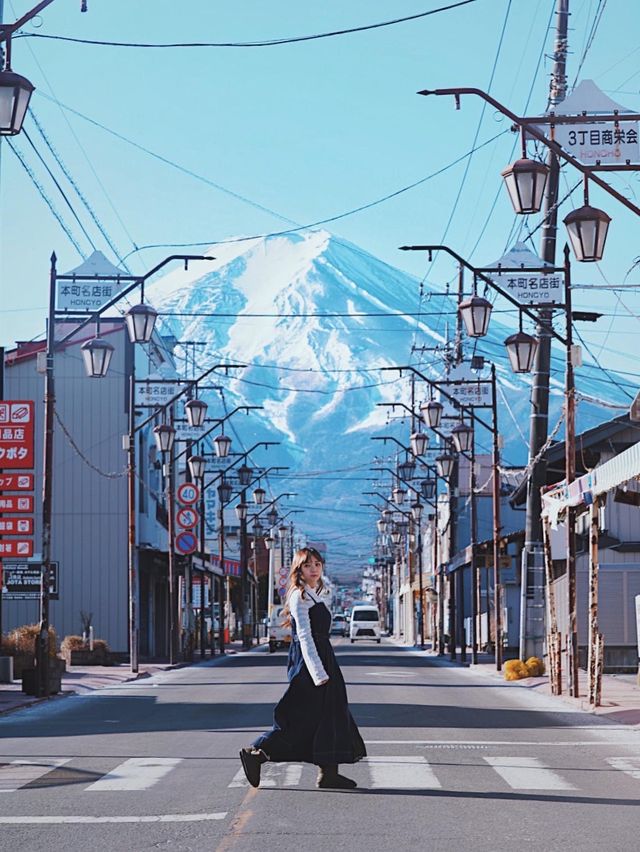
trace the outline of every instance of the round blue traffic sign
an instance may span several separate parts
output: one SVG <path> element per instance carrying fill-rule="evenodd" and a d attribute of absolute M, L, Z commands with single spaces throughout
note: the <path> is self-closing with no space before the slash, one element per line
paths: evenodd
<path fill-rule="evenodd" d="M 197 548 L 197 539 L 194 533 L 188 530 L 183 530 L 175 538 L 175 549 L 179 554 L 186 555 L 193 553 Z"/>

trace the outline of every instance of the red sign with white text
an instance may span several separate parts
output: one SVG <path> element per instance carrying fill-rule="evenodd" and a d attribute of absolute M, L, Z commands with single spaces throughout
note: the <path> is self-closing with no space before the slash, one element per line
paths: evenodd
<path fill-rule="evenodd" d="M 32 513 L 34 510 L 34 499 L 32 495 L 26 496 L 11 495 L 9 496 L 0 496 L 0 513 Z"/>
<path fill-rule="evenodd" d="M 7 491 L 31 491 L 34 487 L 34 475 L 31 473 L 14 473 L 10 474 L 0 474 L 0 492 Z"/>
<path fill-rule="evenodd" d="M 34 519 L 31 517 L 4 517 L 0 516 L 0 536 L 18 536 L 33 535 L 34 529 Z"/>
<path fill-rule="evenodd" d="M 34 465 L 34 402 L 30 400 L 10 400 L 0 402 L 0 469 L 32 469 Z"/>
<path fill-rule="evenodd" d="M 0 541 L 0 558 L 32 557 L 34 544 L 32 539 L 26 540 L 12 540 Z"/>

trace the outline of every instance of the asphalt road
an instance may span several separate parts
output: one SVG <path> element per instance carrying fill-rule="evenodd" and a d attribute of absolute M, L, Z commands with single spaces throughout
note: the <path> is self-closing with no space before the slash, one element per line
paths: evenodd
<path fill-rule="evenodd" d="M 614 852 L 640 849 L 640 732 L 575 712 L 556 701 L 388 644 L 335 642 L 348 687 L 352 709 L 367 744 L 369 758 L 343 770 L 359 782 L 357 791 L 317 791 L 313 766 L 269 764 L 259 790 L 248 788 L 239 769 L 238 750 L 271 724 L 272 709 L 285 683 L 285 655 L 258 651 L 210 664 L 167 672 L 139 681 L 38 706 L 0 719 L 0 849 L 15 852 L 41 850 L 132 852 L 156 849 L 231 852 L 334 851 L 473 850 Z"/>

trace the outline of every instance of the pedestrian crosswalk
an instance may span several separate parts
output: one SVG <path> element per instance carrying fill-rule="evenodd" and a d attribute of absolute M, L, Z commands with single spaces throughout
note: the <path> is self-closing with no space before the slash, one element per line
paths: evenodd
<path fill-rule="evenodd" d="M 468 755 L 457 760 L 448 753 L 439 760 L 430 760 L 419 754 L 369 756 L 353 767 L 344 767 L 362 789 L 413 790 L 504 789 L 558 793 L 581 790 L 589 793 L 590 779 L 599 775 L 598 781 L 614 776 L 634 779 L 633 790 L 640 779 L 640 757 L 622 756 L 595 758 L 587 765 L 565 760 L 561 766 L 553 766 L 540 757 L 529 755 Z M 108 768 L 91 766 L 90 758 L 56 757 L 0 758 L 0 805 L 8 795 L 41 788 L 54 789 L 72 781 L 75 791 L 106 794 L 142 792 L 170 782 L 175 773 L 182 773 L 179 783 L 188 783 L 189 761 L 181 758 L 153 757 L 128 758 Z M 280 764 L 267 763 L 262 767 L 261 788 L 285 788 L 314 786 L 316 768 L 302 763 Z M 229 788 L 248 788 L 248 782 L 234 758 L 225 762 L 230 774 L 223 783 Z"/>

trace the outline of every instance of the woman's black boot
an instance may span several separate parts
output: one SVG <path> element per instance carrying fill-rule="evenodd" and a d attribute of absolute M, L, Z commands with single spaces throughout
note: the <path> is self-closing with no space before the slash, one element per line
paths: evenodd
<path fill-rule="evenodd" d="M 338 764 L 329 764 L 331 765 L 320 766 L 317 781 L 317 787 L 325 789 L 353 789 L 357 787 L 356 782 L 338 773 Z"/>
<path fill-rule="evenodd" d="M 247 747 L 240 750 L 239 755 L 246 778 L 251 786 L 256 788 L 260 785 L 261 765 L 269 760 L 268 756 L 262 750 L 251 747 Z"/>

